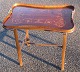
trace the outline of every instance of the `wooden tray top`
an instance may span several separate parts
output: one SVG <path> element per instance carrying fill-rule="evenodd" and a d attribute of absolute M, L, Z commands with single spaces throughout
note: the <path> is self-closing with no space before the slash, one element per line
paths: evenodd
<path fill-rule="evenodd" d="M 15 4 L 12 8 L 10 12 L 6 18 L 5 18 L 3 22 L 3 26 L 6 28 L 10 28 L 15 29 L 13 28 L 22 29 L 29 29 L 29 30 L 33 29 L 36 30 L 34 29 L 39 30 L 48 30 L 52 31 L 65 32 L 69 32 L 69 33 L 74 31 L 74 24 L 72 19 L 74 8 L 74 7 L 69 5 L 55 6 L 42 6 L 36 5 L 20 4 Z"/>

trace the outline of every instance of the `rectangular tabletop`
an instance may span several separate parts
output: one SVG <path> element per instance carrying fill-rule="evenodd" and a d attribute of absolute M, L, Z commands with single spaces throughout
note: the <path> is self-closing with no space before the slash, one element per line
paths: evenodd
<path fill-rule="evenodd" d="M 55 31 L 64 32 L 70 32 L 74 31 L 74 26 L 72 18 L 72 11 L 74 10 L 73 7 L 74 6 L 66 6 L 58 8 L 56 7 L 57 8 L 52 7 L 54 8 L 41 8 L 25 6 L 24 4 L 24 6 L 21 5 L 13 7 L 11 13 L 7 16 L 9 17 L 6 17 L 3 24 L 4 24 L 4 27 L 9 28 L 28 29 L 47 30 Z"/>

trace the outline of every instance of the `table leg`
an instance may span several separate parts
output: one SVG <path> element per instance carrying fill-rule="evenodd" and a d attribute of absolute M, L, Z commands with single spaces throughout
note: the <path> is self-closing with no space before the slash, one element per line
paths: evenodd
<path fill-rule="evenodd" d="M 30 45 L 29 42 L 30 44 L 29 36 L 29 32 L 30 31 L 26 30 L 26 34 L 25 39 L 27 46 L 31 46 Z"/>
<path fill-rule="evenodd" d="M 18 36 L 17 29 L 14 29 L 14 33 L 16 44 L 18 56 L 18 60 L 20 64 L 21 67 L 23 65 L 22 61 L 22 57 L 21 50 L 18 39 Z"/>
<path fill-rule="evenodd" d="M 65 58 L 66 45 L 67 41 L 67 33 L 63 33 L 63 41 L 62 54 L 62 61 L 61 70 L 64 70 Z"/>

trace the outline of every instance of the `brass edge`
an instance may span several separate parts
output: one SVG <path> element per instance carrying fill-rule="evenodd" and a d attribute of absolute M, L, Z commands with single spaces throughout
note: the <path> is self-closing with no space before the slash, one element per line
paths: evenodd
<path fill-rule="evenodd" d="M 61 5 L 45 5 L 33 4 L 26 4 L 20 3 L 16 3 L 11 7 L 14 8 L 20 6 L 26 7 L 37 8 L 47 9 L 60 8 L 70 7 L 72 6 L 67 4 Z"/>

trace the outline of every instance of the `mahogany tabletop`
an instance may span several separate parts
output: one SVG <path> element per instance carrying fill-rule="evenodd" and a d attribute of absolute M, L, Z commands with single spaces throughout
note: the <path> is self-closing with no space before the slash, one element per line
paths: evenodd
<path fill-rule="evenodd" d="M 8 15 L 4 20 L 3 24 L 5 28 L 11 28 L 15 29 L 13 28 L 22 29 L 31 29 L 29 30 L 33 29 L 36 30 L 34 29 L 39 30 L 48 30 L 52 31 L 65 32 L 73 32 L 74 30 L 74 25 L 72 15 L 73 15 L 74 7 L 69 5 L 60 7 L 59 6 L 53 7 L 48 8 L 48 7 L 43 6 L 43 7 L 30 6 L 23 4 L 25 5 L 19 5 L 13 6 L 12 10 L 11 11 Z"/>

